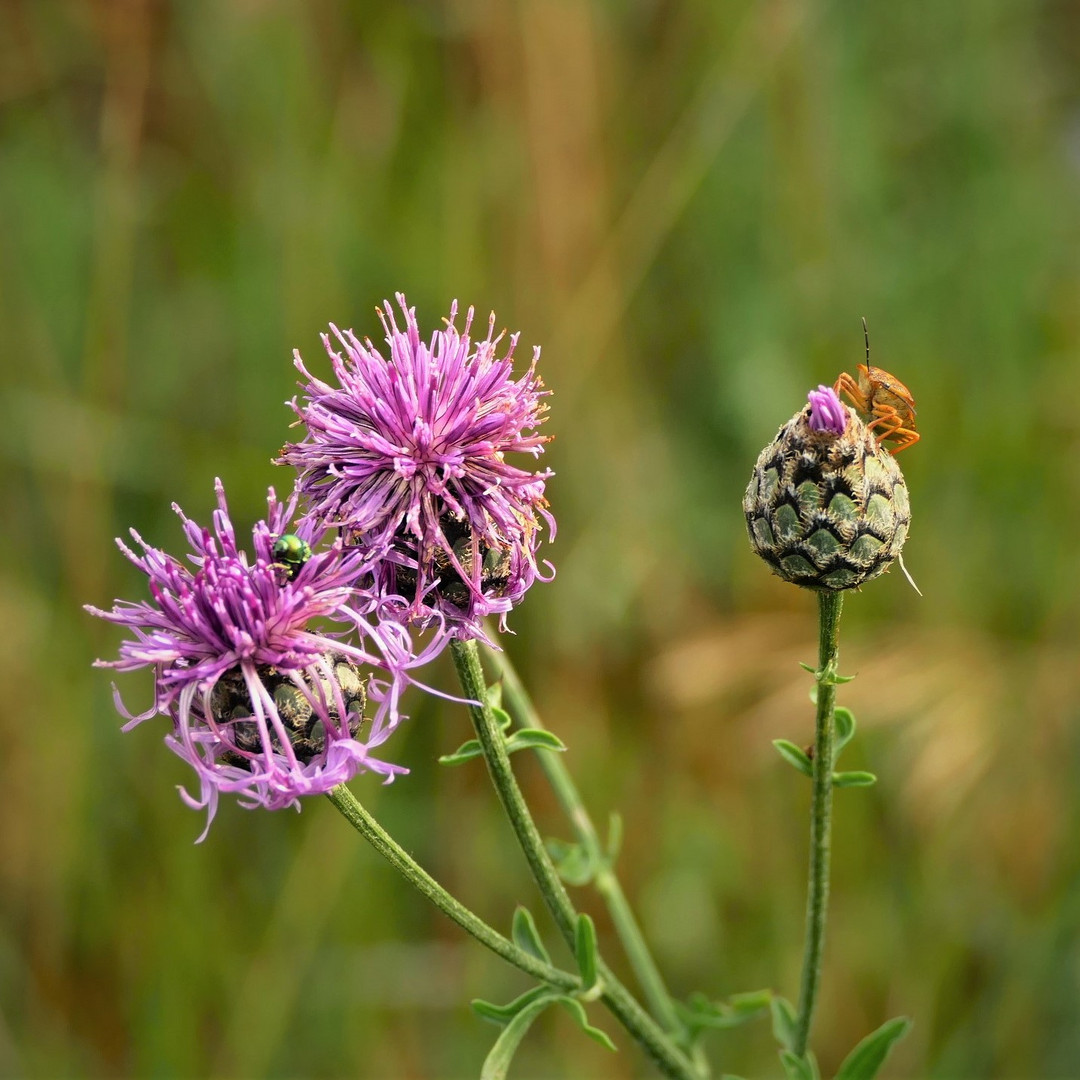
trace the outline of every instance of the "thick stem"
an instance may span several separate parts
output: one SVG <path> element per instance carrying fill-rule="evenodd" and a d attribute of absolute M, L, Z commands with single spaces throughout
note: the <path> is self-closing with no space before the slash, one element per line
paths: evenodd
<path fill-rule="evenodd" d="M 502 733 L 492 712 L 476 643 L 472 640 L 463 642 L 451 641 L 450 649 L 465 695 L 477 704 L 469 704 L 469 712 L 494 785 L 538 886 L 561 933 L 573 952 L 575 945 L 576 911 L 557 873 L 513 774 Z M 597 970 L 602 991 L 601 1000 L 649 1055 L 666 1076 L 680 1080 L 700 1080 L 700 1074 L 664 1031 L 627 990 L 603 961 L 598 960 Z"/>
<path fill-rule="evenodd" d="M 582 989 L 580 978 L 546 964 L 500 934 L 452 896 L 416 863 L 368 813 L 344 784 L 340 784 L 327 793 L 328 799 L 360 834 L 417 889 L 455 922 L 481 943 L 512 964 L 540 981 L 564 991 L 572 993 Z"/>
<path fill-rule="evenodd" d="M 834 761 L 834 713 L 836 689 L 839 623 L 843 599 L 843 592 L 821 591 L 819 595 L 819 662 L 816 674 L 817 698 L 812 786 L 811 829 L 806 934 L 794 1052 L 801 1057 L 806 1052 L 821 975 L 827 910 L 831 837 L 832 778 Z"/>
<path fill-rule="evenodd" d="M 594 884 L 607 906 L 614 926 L 651 1009 L 667 1030 L 678 1036 L 683 1030 L 670 994 L 611 864 L 611 860 L 573 780 L 560 755 L 552 752 L 539 751 L 538 755 L 541 767 L 591 864 L 596 868 Z M 519 726 L 544 729 L 544 725 L 520 679 L 505 653 L 492 652 L 487 655 L 498 667 L 506 701 Z"/>

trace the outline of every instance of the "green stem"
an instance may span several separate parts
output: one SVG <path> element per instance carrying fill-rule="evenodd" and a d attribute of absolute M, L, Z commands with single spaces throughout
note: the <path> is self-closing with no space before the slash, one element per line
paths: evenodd
<path fill-rule="evenodd" d="M 817 699 L 812 787 L 811 830 L 806 935 L 794 1053 L 801 1057 L 806 1051 L 821 976 L 829 885 L 834 727 L 839 623 L 844 593 L 821 591 L 819 595 L 819 664 L 815 676 L 817 683 Z"/>
<path fill-rule="evenodd" d="M 598 833 L 575 784 L 559 754 L 540 751 L 538 755 L 541 766 L 582 847 L 595 871 L 594 884 L 604 901 L 631 965 L 653 1012 L 668 1031 L 677 1036 L 684 1030 L 673 1003 L 672 997 L 654 960 Z M 507 654 L 489 650 L 488 657 L 497 665 L 507 703 L 519 726 L 544 729 L 544 725 Z"/>
<path fill-rule="evenodd" d="M 476 641 L 451 641 L 450 650 L 466 697 L 477 703 L 467 706 L 495 788 L 547 905 L 565 941 L 574 950 L 577 913 L 557 873 L 513 774 L 502 733 L 491 709 Z M 598 960 L 597 969 L 602 992 L 601 1000 L 650 1056 L 665 1075 L 676 1080 L 700 1080 L 697 1070 L 671 1039 L 619 981 L 603 961 Z"/>
<path fill-rule="evenodd" d="M 360 834 L 415 887 L 455 922 L 482 944 L 512 964 L 540 981 L 564 991 L 572 993 L 583 989 L 580 978 L 545 963 L 524 950 L 495 930 L 445 890 L 408 855 L 363 807 L 343 783 L 327 792 L 328 799 Z"/>

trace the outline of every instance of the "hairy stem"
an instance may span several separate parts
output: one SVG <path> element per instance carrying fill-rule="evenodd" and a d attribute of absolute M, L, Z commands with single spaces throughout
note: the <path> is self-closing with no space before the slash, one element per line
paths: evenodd
<path fill-rule="evenodd" d="M 614 926 L 649 1005 L 655 1015 L 669 1032 L 679 1036 L 683 1029 L 670 993 L 649 948 L 611 863 L 611 859 L 586 808 L 578 790 L 560 755 L 552 752 L 538 751 L 540 765 L 592 866 L 596 867 L 594 884 L 607 906 Z M 519 726 L 544 729 L 544 725 L 507 655 L 490 650 L 487 656 L 496 664 L 502 681 L 506 703 Z"/>
<path fill-rule="evenodd" d="M 832 778 L 834 759 L 834 714 L 836 687 L 839 623 L 843 599 L 843 592 L 823 591 L 819 593 L 819 661 L 816 673 L 817 697 L 812 785 L 811 828 L 806 934 L 794 1051 L 800 1058 L 806 1052 L 821 975 L 827 910 L 831 837 Z"/>
<path fill-rule="evenodd" d="M 513 774 L 502 733 L 491 709 L 476 642 L 451 641 L 450 649 L 465 695 L 477 704 L 469 704 L 469 712 L 494 785 L 538 886 L 561 933 L 570 948 L 574 950 L 577 913 L 557 873 Z M 602 961 L 598 961 L 597 970 L 602 991 L 601 999 L 613 1014 L 649 1055 L 666 1076 L 680 1080 L 700 1080 L 700 1074 L 667 1034 L 643 1008 Z"/>
<path fill-rule="evenodd" d="M 583 989 L 580 978 L 543 962 L 521 948 L 494 929 L 444 889 L 406 853 L 364 808 L 344 784 L 340 784 L 327 793 L 327 797 L 352 826 L 419 891 L 474 938 L 513 965 L 544 983 L 570 993 Z"/>

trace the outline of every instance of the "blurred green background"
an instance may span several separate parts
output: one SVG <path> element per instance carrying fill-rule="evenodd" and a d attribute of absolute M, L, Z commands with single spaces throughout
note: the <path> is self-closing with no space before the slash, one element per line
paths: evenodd
<path fill-rule="evenodd" d="M 1080 1077 L 1080 469 L 1080 11 L 1062 0 L 876 3 L 847 0 L 462 0 L 396 3 L 6 0 L 0 7 L 0 443 L 3 513 L 0 791 L 0 1072 L 3 1076 L 456 1078 L 474 1076 L 496 1030 L 471 1016 L 468 998 L 507 999 L 528 985 L 408 891 L 322 799 L 276 816 L 224 804 L 207 841 L 174 790 L 189 774 L 162 746 L 163 720 L 123 735 L 95 656 L 114 656 L 120 634 L 79 607 L 144 596 L 144 583 L 111 544 L 131 524 L 156 545 L 181 548 L 171 500 L 205 521 L 220 474 L 240 529 L 262 514 L 266 485 L 291 482 L 269 459 L 287 436 L 294 346 L 325 373 L 318 335 L 330 320 L 377 337 L 374 304 L 402 289 L 430 330 L 457 296 L 544 349 L 558 574 L 514 615 L 508 644 L 599 820 L 621 809 L 627 833 L 620 871 L 675 992 L 797 991 L 804 901 L 808 790 L 768 746 L 777 735 L 808 743 L 813 725 L 804 671 L 817 646 L 813 597 L 773 579 L 748 550 L 739 501 L 757 451 L 816 386 L 861 361 L 864 314 L 876 360 L 913 389 L 923 441 L 902 456 L 915 512 L 906 558 L 922 599 L 894 572 L 848 602 L 842 665 L 860 677 L 840 692 L 862 723 L 847 766 L 878 771 L 878 787 L 837 793 L 833 910 L 816 1046 L 826 1072 L 872 1027 L 901 1012 L 917 1022 L 886 1068 L 888 1077 Z M 479 765 L 448 772 L 433 762 L 468 736 L 464 711 L 416 696 L 390 755 L 413 772 L 387 789 L 364 777 L 353 788 L 436 877 L 503 928 L 518 900 L 540 907 Z M 627 1078 L 653 1074 L 631 1043 L 610 1056 L 553 1013 L 529 1034 L 514 1077 Z M 719 1072 L 779 1074 L 766 1023 L 711 1043 Z M 569 836 L 533 759 L 517 765 L 547 832 Z M 121 686 L 133 706 L 148 702 L 149 680 L 128 675 Z M 617 963 L 602 906 L 581 891 Z"/>

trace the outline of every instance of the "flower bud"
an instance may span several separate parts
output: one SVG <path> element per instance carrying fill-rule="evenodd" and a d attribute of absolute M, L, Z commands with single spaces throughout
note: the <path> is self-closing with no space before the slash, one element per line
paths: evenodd
<path fill-rule="evenodd" d="M 883 573 L 900 553 L 909 531 L 910 511 L 907 487 L 894 457 L 882 448 L 861 419 L 838 399 L 830 387 L 820 387 L 809 395 L 809 404 L 795 414 L 759 456 L 742 503 L 751 544 L 777 575 L 801 587 L 835 591 L 856 588 Z"/>

